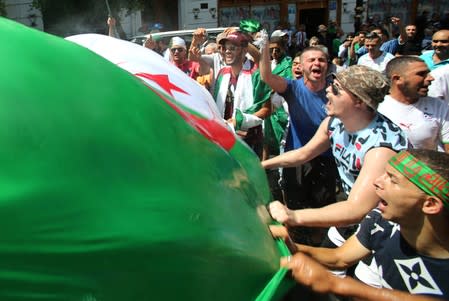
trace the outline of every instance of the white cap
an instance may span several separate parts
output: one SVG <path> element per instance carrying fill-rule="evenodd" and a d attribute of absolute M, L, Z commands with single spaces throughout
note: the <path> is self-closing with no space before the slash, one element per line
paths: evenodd
<path fill-rule="evenodd" d="M 286 35 L 286 32 L 284 32 L 280 30 L 276 30 L 271 34 L 271 38 L 273 38 L 282 37 Z"/>
<path fill-rule="evenodd" d="M 173 37 L 170 42 L 170 48 L 181 47 L 186 49 L 186 44 L 185 40 L 179 37 Z"/>

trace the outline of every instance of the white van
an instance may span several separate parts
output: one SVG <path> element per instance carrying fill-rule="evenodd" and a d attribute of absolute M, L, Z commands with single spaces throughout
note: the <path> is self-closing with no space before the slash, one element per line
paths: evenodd
<path fill-rule="evenodd" d="M 191 42 L 193 33 L 196 29 L 188 29 L 190 30 L 185 30 L 171 31 L 151 33 L 152 37 L 157 40 L 161 38 L 167 40 L 167 44 L 171 38 L 177 36 L 183 38 L 186 42 L 187 46 L 189 46 Z M 222 32 L 227 28 L 225 27 L 218 28 L 212 28 L 206 29 L 207 35 L 208 35 L 207 39 L 210 40 L 215 41 L 217 35 Z M 148 34 L 135 36 L 128 40 L 136 44 L 142 45 L 150 34 L 149 32 Z"/>

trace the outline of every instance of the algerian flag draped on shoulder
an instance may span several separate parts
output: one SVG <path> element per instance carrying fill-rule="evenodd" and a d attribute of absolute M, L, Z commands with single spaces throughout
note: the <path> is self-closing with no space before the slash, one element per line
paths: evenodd
<path fill-rule="evenodd" d="M 268 151 L 270 155 L 278 155 L 280 152 L 280 145 L 286 128 L 288 123 L 288 114 L 285 110 L 281 103 L 275 108 L 270 116 L 264 120 L 264 144 L 268 147 Z M 292 64 L 292 60 L 289 56 L 284 56 L 272 71 L 272 73 L 285 78 L 289 79 L 293 78 L 292 71 L 291 72 Z M 272 91 L 270 87 L 263 82 L 265 93 L 272 95 Z M 273 94 L 273 98 L 274 97 L 280 98 L 281 96 L 277 94 Z"/>
<path fill-rule="evenodd" d="M 0 75 L 0 137 L 2 144 L 0 151 L 0 259 L 0 300 L 77 300 L 81 301 L 182 300 L 254 300 L 279 270 L 279 251 L 267 228 L 267 214 L 264 207 L 269 197 L 267 184 L 257 158 L 217 120 L 207 99 L 190 106 L 178 99 L 176 93 L 195 95 L 196 88 L 181 84 L 189 77 L 178 79 L 167 66 L 166 72 L 141 72 L 151 74 L 144 84 L 143 77 L 116 66 L 129 63 L 125 60 L 114 63 L 79 45 L 0 18 L 0 33 L 3 41 L 0 51 L 2 71 Z M 120 40 L 128 45 L 132 55 L 134 44 Z"/>
<path fill-rule="evenodd" d="M 220 115 L 224 117 L 227 99 L 230 92 L 231 86 L 233 86 L 233 107 L 234 111 L 232 116 L 236 121 L 235 130 L 245 130 L 261 125 L 264 120 L 253 114 L 260 110 L 269 99 L 269 94 L 266 93 L 265 88 L 266 85 L 261 81 L 259 72 L 255 70 L 252 62 L 247 59 L 244 63 L 238 76 L 238 80 L 235 86 L 231 84 L 231 76 L 232 70 L 231 66 L 225 66 L 219 71 L 215 85 L 214 96 Z"/>

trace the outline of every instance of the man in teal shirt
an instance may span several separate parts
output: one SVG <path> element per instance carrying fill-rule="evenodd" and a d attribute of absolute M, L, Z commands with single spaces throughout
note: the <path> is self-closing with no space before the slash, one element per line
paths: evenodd
<path fill-rule="evenodd" d="M 432 38 L 432 47 L 434 50 L 426 52 L 419 57 L 424 60 L 431 71 L 439 67 L 444 65 L 449 64 L 449 30 L 443 29 L 435 32 Z"/>

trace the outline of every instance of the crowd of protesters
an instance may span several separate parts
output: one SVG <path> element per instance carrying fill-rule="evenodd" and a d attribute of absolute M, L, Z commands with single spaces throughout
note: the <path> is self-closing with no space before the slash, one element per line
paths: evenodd
<path fill-rule="evenodd" d="M 239 27 L 230 27 L 210 42 L 205 29 L 200 28 L 195 31 L 190 46 L 181 37 L 173 37 L 168 43 L 154 40 L 150 34 L 143 46 L 156 51 L 210 91 L 224 120 L 255 152 L 266 171 L 274 202 L 268 206 L 272 217 L 284 225 L 273 229 L 273 235 L 284 237 L 293 252 L 303 253 L 284 260 L 283 264 L 292 270 L 297 280 L 320 293 L 357 297 L 369 300 L 422 300 L 414 294 L 449 299 L 449 107 L 449 38 L 448 13 L 440 20 L 430 19 L 425 11 L 413 24 L 403 24 L 401 18 L 391 17 L 387 25 L 370 23 L 356 24 L 356 30 L 345 35 L 335 22 L 319 25 L 314 36 L 307 37 L 305 25 L 300 25 L 297 31 L 279 28 L 270 34 L 256 20 L 241 20 Z M 320 264 L 337 274 L 355 277 L 359 282 L 334 278 Z M 300 300 L 305 294 L 293 291 L 284 300 Z M 327 296 L 313 294 L 306 300 L 326 300 Z M 304 278 L 305 269 L 313 275 Z"/>

